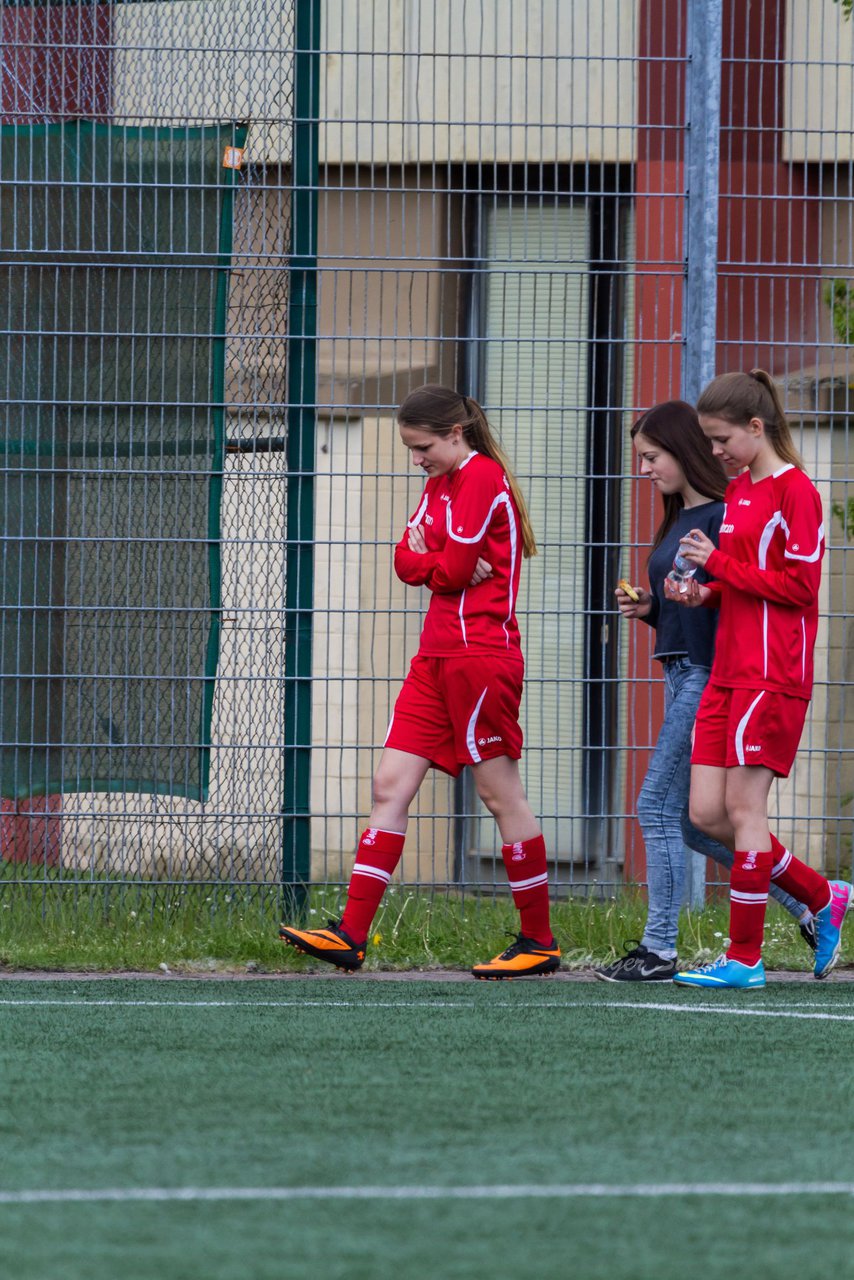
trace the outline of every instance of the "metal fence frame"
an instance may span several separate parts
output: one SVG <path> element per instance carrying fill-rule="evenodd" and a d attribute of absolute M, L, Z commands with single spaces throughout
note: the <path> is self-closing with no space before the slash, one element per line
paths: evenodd
<path fill-rule="evenodd" d="M 522 421 L 520 475 L 534 489 L 560 479 L 560 502 L 586 504 L 582 536 L 559 518 L 543 542 L 545 563 L 581 565 L 584 662 L 549 675 L 543 639 L 528 657 L 529 701 L 566 698 L 565 734 L 546 750 L 533 736 L 526 751 L 534 763 L 553 753 L 558 780 L 581 761 L 577 791 L 552 783 L 540 798 L 555 831 L 572 828 L 572 848 L 552 851 L 556 893 L 609 893 L 625 879 L 644 879 L 643 849 L 631 813 L 660 714 L 660 692 L 645 641 L 620 630 L 608 603 L 609 577 L 628 553 L 640 573 L 655 514 L 632 481 L 624 428 L 650 398 L 695 397 L 711 375 L 752 346 L 769 351 L 785 312 L 780 374 L 830 510 L 826 666 L 820 706 L 849 684 L 842 657 L 849 609 L 848 341 L 828 336 L 825 315 L 797 326 L 797 307 L 818 309 L 831 280 L 854 278 L 854 238 L 842 212 L 852 192 L 851 159 L 809 158 L 810 139 L 840 139 L 839 102 L 830 127 L 803 128 L 806 160 L 784 159 L 801 135 L 797 119 L 769 124 L 745 107 L 744 148 L 766 149 L 771 204 L 838 222 L 833 261 L 782 242 L 746 249 L 754 193 L 732 142 L 738 131 L 737 77 L 752 67 L 763 92 L 793 111 L 798 76 L 823 65 L 811 51 L 791 54 L 800 1 L 765 0 L 746 17 L 732 0 L 609 0 L 611 32 L 579 22 L 584 6 L 534 0 L 495 14 L 495 28 L 467 4 L 443 29 L 447 7 L 420 0 L 381 0 L 352 12 L 334 0 L 195 0 L 165 13 L 163 4 L 4 6 L 3 119 L 246 120 L 251 131 L 240 173 L 224 393 L 228 432 L 222 647 L 214 713 L 214 796 L 197 807 L 173 797 L 151 805 L 127 794 L 118 805 L 75 794 L 4 803 L 0 829 L 7 882 L 283 885 L 297 907 L 311 883 L 343 884 L 389 702 L 417 632 L 424 602 L 391 582 L 388 547 L 416 492 L 393 445 L 393 408 L 428 368 L 474 394 L 483 345 L 501 343 L 481 327 L 487 279 L 541 309 L 559 288 L 573 338 L 544 331 L 534 344 L 547 369 L 575 350 L 584 399 L 560 398 L 553 377 L 544 402 L 490 404 L 501 422 Z M 470 786 L 430 782 L 416 806 L 401 878 L 431 891 L 504 892 L 498 849 L 485 843 Z M 782 823 L 834 872 L 850 864 L 848 761 L 844 709 L 805 740 L 800 779 L 779 801 Z M 537 451 L 537 416 L 562 435 L 576 419 L 584 463 L 551 478 Z M 509 201 L 527 228 L 502 266 L 482 257 L 480 223 Z M 585 262 L 549 260 L 547 236 L 590 236 Z M 615 70 L 635 88 L 614 107 L 595 86 Z M 738 291 L 743 312 L 755 276 L 754 311 L 732 329 Z M 547 632 L 555 609 L 542 594 L 538 627 Z M 692 898 L 702 898 L 704 866 L 693 862 Z M 564 94 L 579 106 L 580 124 L 560 114 Z M 825 764 L 839 779 L 814 794 Z M 836 21 L 829 0 L 813 24 Z M 517 360 L 524 344 L 518 336 L 506 349 Z M 572 230 L 572 206 L 588 220 Z"/>

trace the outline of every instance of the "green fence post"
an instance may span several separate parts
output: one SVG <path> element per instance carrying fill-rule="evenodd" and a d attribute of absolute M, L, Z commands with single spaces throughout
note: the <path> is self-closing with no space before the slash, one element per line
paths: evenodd
<path fill-rule="evenodd" d="M 282 830 L 282 907 L 285 915 L 305 912 L 310 874 L 310 805 L 313 577 L 316 366 L 318 141 L 320 0 L 295 0 L 291 245 L 287 373 L 287 478 L 285 627 L 284 782 Z"/>

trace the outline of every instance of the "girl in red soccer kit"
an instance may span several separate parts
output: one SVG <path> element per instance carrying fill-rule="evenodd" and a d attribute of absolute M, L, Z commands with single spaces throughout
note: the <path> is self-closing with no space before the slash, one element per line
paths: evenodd
<path fill-rule="evenodd" d="M 418 650 L 396 702 L 379 766 L 373 780 L 373 805 L 368 826 L 360 838 L 342 918 L 325 929 L 311 930 L 282 926 L 279 937 L 301 951 L 351 972 L 361 966 L 372 921 L 403 850 L 409 808 L 431 766 L 455 776 L 471 765 L 478 794 L 497 821 L 512 895 L 521 917 L 521 929 L 514 943 L 493 959 L 471 969 L 476 978 L 495 979 L 550 973 L 559 967 L 560 952 L 551 930 L 545 843 L 522 786 L 518 765 L 523 741 L 518 716 L 525 671 L 515 610 L 522 559 L 537 552 L 522 493 L 478 403 L 441 385 L 425 385 L 407 397 L 397 414 L 400 438 L 428 479 L 422 497 L 394 553 L 397 577 L 411 586 L 427 586 L 432 594 Z"/>
<path fill-rule="evenodd" d="M 772 881 L 808 906 L 816 920 L 815 978 L 825 978 L 838 960 L 842 924 L 852 899 L 852 885 L 825 877 L 793 856 L 768 830 L 767 800 L 774 777 L 787 777 L 795 758 L 811 695 L 824 529 L 821 499 L 804 471 L 773 382 L 764 370 L 720 375 L 702 392 L 697 406 L 701 427 L 724 464 L 740 473 L 728 484 L 718 549 L 702 531 L 693 529 L 679 549 L 685 558 L 706 569 L 716 581 L 682 592 L 668 587 L 668 595 L 682 604 L 720 606 L 712 674 L 697 711 L 692 759 L 690 818 L 699 828 L 736 850 L 731 875 L 730 944 L 726 953 L 710 965 L 675 974 L 677 984 L 707 988 L 754 988 L 766 985 L 761 950 L 769 885 Z"/>

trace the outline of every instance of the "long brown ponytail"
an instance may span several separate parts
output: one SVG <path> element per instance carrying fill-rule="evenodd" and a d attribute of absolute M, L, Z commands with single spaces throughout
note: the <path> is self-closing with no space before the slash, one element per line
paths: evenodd
<path fill-rule="evenodd" d="M 521 527 L 523 555 L 527 558 L 537 554 L 537 546 L 524 497 L 506 456 L 492 432 L 484 411 L 477 401 L 440 384 L 425 384 L 408 395 L 397 412 L 397 421 L 402 425 L 421 428 L 442 437 L 448 436 L 455 425 L 460 425 L 465 439 L 472 449 L 491 458 L 503 468 L 519 514 Z"/>
<path fill-rule="evenodd" d="M 805 465 L 793 442 L 790 428 L 775 383 L 766 371 L 756 368 L 747 373 L 737 372 L 723 374 L 715 378 L 702 392 L 697 403 L 697 413 L 720 418 L 734 425 L 745 426 L 755 417 L 761 420 L 774 450 L 782 460 L 804 470 Z"/>

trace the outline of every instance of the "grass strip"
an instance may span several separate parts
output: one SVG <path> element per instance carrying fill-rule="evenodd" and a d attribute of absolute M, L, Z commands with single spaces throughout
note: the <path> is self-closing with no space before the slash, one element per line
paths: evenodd
<path fill-rule="evenodd" d="M 119 885 L 110 882 L 72 883 L 48 879 L 36 884 L 0 880 L 0 966 L 10 969 L 114 971 L 309 972 L 323 967 L 279 943 L 280 899 L 276 886 L 256 887 Z M 393 887 L 386 893 L 369 941 L 366 970 L 465 968 L 500 951 L 518 929 L 518 918 L 508 898 L 446 895 Z M 611 960 L 642 935 L 646 914 L 645 894 L 629 889 L 608 899 L 577 898 L 553 905 L 554 932 L 563 950 L 563 965 L 576 970 Z M 721 953 L 728 928 L 727 903 L 713 900 L 702 912 L 682 911 L 678 956 L 684 964 L 707 960 Z M 810 970 L 813 959 L 791 918 L 773 905 L 768 911 L 764 957 L 768 969 Z M 321 886 L 312 891 L 304 924 L 318 928 L 341 914 L 343 890 Z"/>

